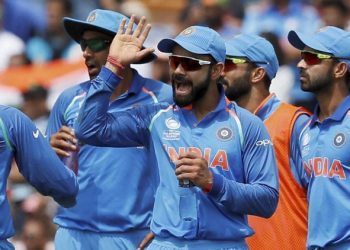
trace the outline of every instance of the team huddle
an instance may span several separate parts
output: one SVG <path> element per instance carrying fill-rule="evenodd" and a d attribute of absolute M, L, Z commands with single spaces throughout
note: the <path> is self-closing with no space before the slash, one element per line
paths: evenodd
<path fill-rule="evenodd" d="M 350 108 L 349 90 L 350 44 L 350 33 L 329 25 L 311 36 L 291 30 L 288 35 L 288 42 L 301 52 L 299 64 L 301 89 L 315 94 L 318 104 L 313 112 L 280 101 L 269 89 L 280 67 L 273 45 L 263 37 L 249 34 L 240 34 L 225 41 L 215 30 L 201 26 L 190 26 L 175 37 L 162 39 L 157 46 L 160 51 L 169 55 L 171 86 L 142 76 L 131 66 L 150 62 L 156 58 L 154 50 L 143 46 L 151 28 L 143 16 L 136 26 L 134 15 L 129 18 L 117 12 L 98 9 L 91 12 L 85 21 L 69 18 L 63 20 L 67 33 L 81 45 L 90 80 L 65 90 L 58 98 L 50 115 L 46 138 L 40 134 L 28 118 L 15 109 L 1 106 L 0 113 L 0 174 L 1 178 L 0 209 L 0 249 L 15 249 L 8 240 L 14 233 L 5 190 L 11 162 L 14 157 L 25 178 L 44 195 L 50 195 L 61 205 L 54 220 L 58 227 L 55 238 L 55 249 L 189 249 L 200 250 L 228 249 L 350 249 L 350 209 L 347 202 L 350 192 L 346 177 L 350 170 L 348 113 Z M 78 152 L 78 175 L 61 162 L 73 152 Z"/>

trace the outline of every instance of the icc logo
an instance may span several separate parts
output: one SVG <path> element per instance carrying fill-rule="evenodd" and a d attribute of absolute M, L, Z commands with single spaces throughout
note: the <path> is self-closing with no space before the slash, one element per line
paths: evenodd
<path fill-rule="evenodd" d="M 166 126 L 170 129 L 174 129 L 173 130 L 181 128 L 180 127 L 180 123 L 174 119 L 172 118 L 168 118 L 165 122 Z"/>

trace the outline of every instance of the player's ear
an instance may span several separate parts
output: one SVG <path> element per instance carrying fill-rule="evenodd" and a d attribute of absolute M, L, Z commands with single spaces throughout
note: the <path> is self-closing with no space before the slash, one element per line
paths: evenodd
<path fill-rule="evenodd" d="M 254 68 L 251 73 L 251 81 L 252 83 L 261 82 L 264 78 L 266 76 L 266 72 L 264 68 L 260 67 L 256 67 L 258 68 Z"/>
<path fill-rule="evenodd" d="M 222 74 L 224 68 L 224 64 L 220 62 L 221 63 L 214 64 L 211 70 L 211 78 L 214 80 L 218 79 Z"/>

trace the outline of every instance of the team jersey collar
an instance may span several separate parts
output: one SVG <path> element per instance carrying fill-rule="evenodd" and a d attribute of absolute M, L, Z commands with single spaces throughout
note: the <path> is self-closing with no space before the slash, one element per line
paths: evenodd
<path fill-rule="evenodd" d="M 335 111 L 330 117 L 326 118 L 326 120 L 328 120 L 341 121 L 347 113 L 350 108 L 350 96 L 348 95 L 341 103 Z M 314 112 L 311 119 L 311 126 L 312 126 L 317 122 L 319 122 L 318 118 L 319 110 L 319 105 L 317 105 L 314 110 Z"/>
<path fill-rule="evenodd" d="M 127 93 L 130 94 L 136 94 L 141 92 L 142 88 L 143 87 L 145 83 L 145 79 L 140 75 L 139 74 L 135 69 L 132 69 L 133 73 L 133 78 L 132 83 Z"/>
<path fill-rule="evenodd" d="M 274 93 L 271 93 L 269 96 L 264 99 L 262 103 L 258 106 L 254 112 L 254 114 L 258 116 L 260 119 L 264 120 L 268 118 L 275 110 L 280 104 L 281 103 Z"/>

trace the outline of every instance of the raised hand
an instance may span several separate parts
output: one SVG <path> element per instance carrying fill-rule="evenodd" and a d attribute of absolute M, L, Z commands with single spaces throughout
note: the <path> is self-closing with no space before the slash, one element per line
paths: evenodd
<path fill-rule="evenodd" d="M 120 64 L 124 67 L 136 62 L 154 51 L 154 49 L 150 48 L 142 48 L 143 44 L 147 37 L 151 28 L 151 24 L 146 24 L 146 18 L 142 17 L 134 31 L 132 29 L 135 22 L 135 17 L 133 14 L 125 30 L 126 19 L 123 19 L 120 24 L 118 31 L 113 40 L 109 52 L 109 56 L 116 60 Z"/>

